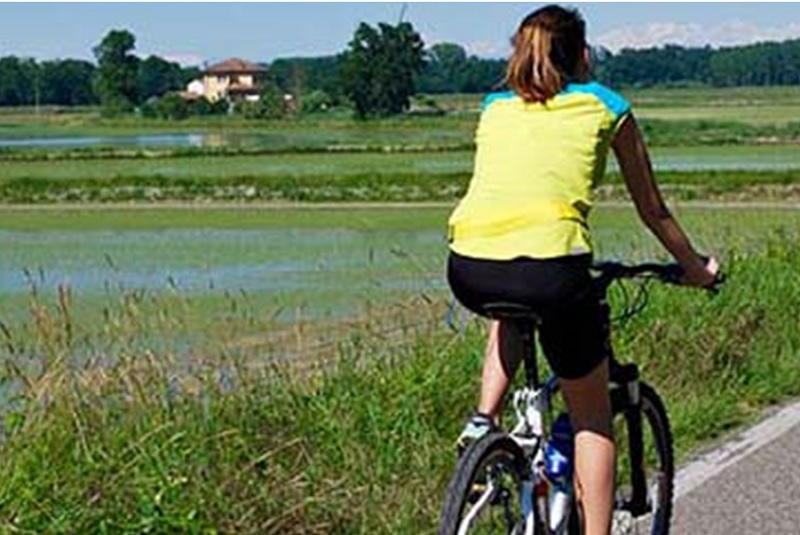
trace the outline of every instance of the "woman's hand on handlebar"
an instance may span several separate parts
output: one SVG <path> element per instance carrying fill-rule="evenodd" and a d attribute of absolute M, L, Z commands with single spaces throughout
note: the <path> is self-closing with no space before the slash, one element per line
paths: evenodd
<path fill-rule="evenodd" d="M 708 289 L 714 289 L 721 281 L 720 265 L 714 257 L 703 258 L 705 257 L 698 257 L 698 261 L 689 268 L 689 266 L 684 267 L 684 274 L 682 280 L 682 284 L 693 287 Z"/>

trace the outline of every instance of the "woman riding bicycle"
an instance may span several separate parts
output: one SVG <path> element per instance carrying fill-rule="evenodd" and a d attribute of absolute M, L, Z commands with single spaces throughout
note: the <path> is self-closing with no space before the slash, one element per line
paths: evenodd
<path fill-rule="evenodd" d="M 682 266 L 686 285 L 708 287 L 714 284 L 718 267 L 713 259 L 707 263 L 697 253 L 665 205 L 655 183 L 643 138 L 625 99 L 605 86 L 588 80 L 590 53 L 585 40 L 585 25 L 578 11 L 551 5 L 538 9 L 523 19 L 513 39 L 514 50 L 508 62 L 506 82 L 513 91 L 491 94 L 485 99 L 477 131 L 474 173 L 467 193 L 449 219 L 448 281 L 455 296 L 465 306 L 480 315 L 486 303 L 509 302 L 530 306 L 540 318 L 539 339 L 548 362 L 559 380 L 575 433 L 575 485 L 586 535 L 608 535 L 611 522 L 615 457 L 608 390 L 607 323 L 594 292 L 589 271 L 593 250 L 587 220 L 592 204 L 592 190 L 604 174 L 608 150 L 612 147 L 641 219 Z M 518 339 L 510 322 L 494 321 L 490 325 L 479 406 L 459 438 L 460 449 L 495 428 L 505 393 L 519 363 Z"/>

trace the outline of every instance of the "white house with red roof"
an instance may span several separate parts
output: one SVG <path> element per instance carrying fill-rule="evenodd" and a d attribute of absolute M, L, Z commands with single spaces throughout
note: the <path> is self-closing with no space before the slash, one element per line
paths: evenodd
<path fill-rule="evenodd" d="M 259 77 L 267 70 L 259 65 L 239 58 L 231 58 L 219 63 L 215 64 L 202 71 L 202 89 L 198 83 L 194 85 L 191 91 L 196 92 L 201 91 L 203 96 L 213 103 L 219 100 L 239 101 L 243 100 L 258 101 L 260 92 Z"/>

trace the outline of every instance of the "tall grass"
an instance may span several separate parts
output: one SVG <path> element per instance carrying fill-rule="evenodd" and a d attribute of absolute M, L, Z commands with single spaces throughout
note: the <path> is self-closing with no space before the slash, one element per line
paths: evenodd
<path fill-rule="evenodd" d="M 0 531 L 11 533 L 256 533 L 281 534 L 432 533 L 447 479 L 454 462 L 453 442 L 463 416 L 472 408 L 477 390 L 483 335 L 481 322 L 469 322 L 464 332 L 454 335 L 433 318 L 424 332 L 400 328 L 393 336 L 397 344 L 369 333 L 369 322 L 349 332 L 323 366 L 299 366 L 296 361 L 269 364 L 269 351 L 251 352 L 239 345 L 221 344 L 193 348 L 189 354 L 161 353 L 140 347 L 88 360 L 74 356 L 76 326 L 69 321 L 69 295 L 32 309 L 31 328 L 24 352 L 15 332 L 3 329 L 4 438 L 0 452 Z M 757 253 L 728 252 L 728 282 L 722 293 L 714 298 L 686 289 L 652 286 L 650 308 L 614 336 L 620 359 L 640 362 L 646 378 L 665 396 L 682 459 L 695 447 L 756 416 L 762 407 L 800 393 L 800 328 L 800 252 L 779 236 L 773 236 L 768 247 Z M 409 316 L 432 310 L 420 304 L 406 310 Z"/>
<path fill-rule="evenodd" d="M 116 344 L 116 338 L 147 337 L 152 329 L 138 320 L 125 300 L 109 318 L 109 327 L 121 323 L 129 327 L 125 333 L 109 331 L 108 338 L 115 351 L 109 356 L 100 346 L 91 360 L 75 354 L 74 327 L 70 322 L 68 297 L 63 292 L 54 304 L 33 299 L 30 332 L 23 344 L 18 334 L 4 327 L 6 401 L 0 480 L 0 531 L 27 533 L 326 533 L 378 527 L 397 513 L 387 509 L 375 516 L 360 503 L 376 503 L 377 494 L 394 501 L 392 487 L 418 487 L 428 472 L 443 473 L 442 460 L 423 451 L 436 448 L 439 424 L 431 420 L 453 401 L 444 392 L 437 398 L 428 396 L 437 377 L 419 365 L 418 357 L 444 368 L 450 359 L 433 362 L 436 356 L 452 350 L 435 331 L 427 342 L 413 343 L 413 335 L 430 323 L 431 304 L 392 311 L 392 329 L 375 329 L 381 318 L 373 314 L 325 352 L 342 358 L 308 361 L 268 362 L 292 344 L 292 338 L 323 337 L 325 326 L 292 326 L 275 340 L 227 340 L 187 355 L 163 353 Z M 403 475 L 411 456 L 419 468 Z M 359 508 L 361 516 L 350 518 L 341 512 Z M 415 519 L 416 507 L 406 511 L 406 519 Z M 422 439 L 409 441 L 409 432 Z"/>

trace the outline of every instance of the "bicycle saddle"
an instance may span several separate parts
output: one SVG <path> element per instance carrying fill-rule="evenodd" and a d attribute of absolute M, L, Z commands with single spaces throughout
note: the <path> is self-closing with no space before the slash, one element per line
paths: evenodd
<path fill-rule="evenodd" d="M 525 305 L 521 305 L 516 303 L 504 302 L 496 302 L 494 303 L 488 303 L 483 306 L 483 312 L 488 318 L 499 320 L 531 320 L 536 321 L 539 317 L 537 313 L 532 308 Z"/>

